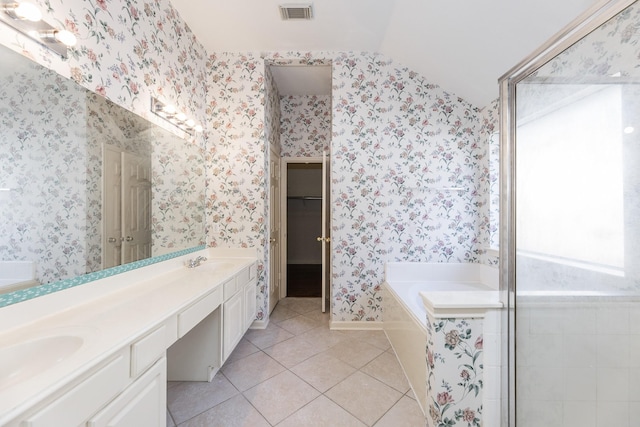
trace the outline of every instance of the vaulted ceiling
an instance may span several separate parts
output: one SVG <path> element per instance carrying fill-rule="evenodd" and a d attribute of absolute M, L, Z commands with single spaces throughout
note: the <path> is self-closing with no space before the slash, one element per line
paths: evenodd
<path fill-rule="evenodd" d="M 321 0 L 302 2 L 287 0 L 171 0 L 174 6 L 209 53 L 225 51 L 304 51 L 357 51 L 378 52 L 421 74 L 428 80 L 481 108 L 498 97 L 498 78 L 595 3 L 598 0 Z M 278 5 L 291 3 L 312 4 L 313 16 L 312 20 L 281 20 Z"/>

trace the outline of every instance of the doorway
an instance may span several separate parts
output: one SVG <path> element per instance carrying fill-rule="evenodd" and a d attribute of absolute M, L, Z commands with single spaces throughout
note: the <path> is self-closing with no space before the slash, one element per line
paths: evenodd
<path fill-rule="evenodd" d="M 124 151 L 118 147 L 105 144 L 103 160 L 103 268 L 109 268 L 151 257 L 151 166 L 149 158 Z"/>
<path fill-rule="evenodd" d="M 317 239 L 322 232 L 322 163 L 287 163 L 287 252 L 286 256 L 287 266 L 287 297 L 322 297 L 322 249 Z"/>
<path fill-rule="evenodd" d="M 282 247 L 283 273 L 283 297 L 322 297 L 322 312 L 327 310 L 330 292 L 330 248 L 329 227 L 330 221 L 328 205 L 329 184 L 328 186 L 329 161 L 322 157 L 311 157 L 307 158 L 284 158 L 282 165 L 282 182 L 283 186 L 282 213 L 283 243 Z"/>

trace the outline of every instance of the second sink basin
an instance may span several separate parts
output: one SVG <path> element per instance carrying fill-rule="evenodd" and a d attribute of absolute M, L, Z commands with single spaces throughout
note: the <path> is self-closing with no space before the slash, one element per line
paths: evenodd
<path fill-rule="evenodd" d="M 195 268 L 198 270 L 205 270 L 214 271 L 228 269 L 233 267 L 236 265 L 232 262 L 228 261 L 218 261 L 212 260 L 214 261 L 208 261 L 201 264 L 201 265 Z"/>
<path fill-rule="evenodd" d="M 22 342 L 5 348 L 0 348 L 0 390 L 30 378 L 58 364 L 78 351 L 85 341 L 82 337 L 67 335 L 53 336 L 41 337 Z"/>

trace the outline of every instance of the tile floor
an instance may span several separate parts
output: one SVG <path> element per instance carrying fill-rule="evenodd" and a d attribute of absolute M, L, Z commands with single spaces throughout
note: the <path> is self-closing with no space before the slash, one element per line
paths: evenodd
<path fill-rule="evenodd" d="M 167 427 L 260 427 L 264 426 L 293 427 L 321 426 L 344 427 L 372 426 L 379 427 L 424 427 L 426 422 L 386 337 L 382 331 L 330 331 L 328 314 L 321 314 L 320 298 L 287 298 L 280 301 L 274 310 L 268 327 L 263 330 L 249 330 L 212 382 L 168 382 L 167 405 Z"/>

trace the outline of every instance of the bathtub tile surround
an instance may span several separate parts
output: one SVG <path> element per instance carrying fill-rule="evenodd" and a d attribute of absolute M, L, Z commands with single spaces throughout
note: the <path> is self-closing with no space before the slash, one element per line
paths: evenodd
<path fill-rule="evenodd" d="M 427 426 L 433 427 L 461 425 L 468 426 L 480 426 L 483 422 L 483 319 L 440 319 L 427 315 L 427 389 L 428 401 Z"/>
<path fill-rule="evenodd" d="M 498 269 L 481 264 L 431 263 L 399 263 L 387 263 L 383 290 L 385 311 L 383 325 L 386 333 L 426 416 L 428 427 L 462 425 L 466 426 L 499 425 L 500 391 L 500 334 L 498 284 Z"/>

